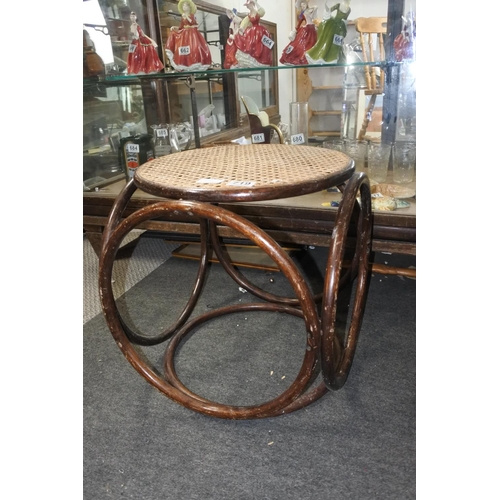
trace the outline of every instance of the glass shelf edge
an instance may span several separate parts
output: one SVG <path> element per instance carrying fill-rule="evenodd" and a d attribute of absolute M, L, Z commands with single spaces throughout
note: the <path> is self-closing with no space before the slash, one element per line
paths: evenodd
<path fill-rule="evenodd" d="M 176 71 L 134 75 L 125 74 L 115 75 L 109 75 L 83 78 L 83 83 L 89 85 L 95 85 L 96 83 L 107 84 L 140 84 L 143 80 L 174 79 L 182 79 L 191 76 L 202 78 L 209 78 L 213 76 L 235 73 L 251 73 L 263 71 L 282 70 L 286 70 L 302 68 L 306 69 L 323 68 L 344 68 L 370 66 L 386 68 L 400 66 L 414 62 L 414 61 L 393 62 L 389 61 L 378 61 L 380 62 L 368 63 L 361 62 L 349 63 L 321 64 L 313 65 L 283 65 L 248 68 L 235 68 L 231 69 L 217 68 L 204 70 L 175 72 Z"/>

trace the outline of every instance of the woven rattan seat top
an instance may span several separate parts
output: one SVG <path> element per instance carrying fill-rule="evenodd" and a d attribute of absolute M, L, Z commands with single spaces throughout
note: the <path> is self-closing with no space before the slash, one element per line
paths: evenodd
<path fill-rule="evenodd" d="M 167 155 L 142 164 L 135 173 L 135 184 L 142 190 L 148 193 L 166 198 L 215 202 L 271 200 L 302 195 L 319 191 L 345 182 L 354 173 L 354 164 L 348 156 L 340 152 L 324 148 L 307 146 L 294 146 L 278 144 L 261 144 L 257 145 L 224 145 L 190 150 L 180 153 Z"/>

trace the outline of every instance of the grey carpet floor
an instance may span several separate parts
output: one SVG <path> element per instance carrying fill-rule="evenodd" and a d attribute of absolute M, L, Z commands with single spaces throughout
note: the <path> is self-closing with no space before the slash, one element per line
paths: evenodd
<path fill-rule="evenodd" d="M 203 416 L 174 403 L 148 384 L 123 357 L 107 328 L 103 315 L 99 313 L 84 325 L 83 415 L 84 419 L 83 491 L 85 500 L 124 499 L 158 500 L 233 499 L 307 500 L 311 499 L 404 500 L 416 497 L 415 416 L 415 280 L 376 274 L 372 279 L 360 338 L 352 370 L 345 386 L 339 391 L 330 393 L 305 409 L 281 417 L 248 421 L 229 421 Z M 279 313 L 240 313 L 220 318 L 202 326 L 183 343 L 177 355 L 176 370 L 181 380 L 192 390 L 210 399 L 230 404 L 250 404 L 264 401 L 277 395 L 292 381 L 300 365 L 304 346 L 303 323 L 299 319 Z M 168 257 L 117 299 L 120 312 L 139 330 L 152 334 L 173 319 L 177 308 L 182 305 L 194 279 L 197 263 Z M 213 265 L 196 313 L 230 303 L 256 301 L 249 293 L 244 293 L 222 272 L 219 265 Z M 256 284 L 285 293 L 289 287 L 281 274 L 247 269 L 246 273 Z M 143 348 L 155 366 L 161 369 L 164 347 Z"/>
<path fill-rule="evenodd" d="M 178 245 L 154 238 L 141 238 L 144 232 L 140 230 L 133 230 L 124 240 L 121 245 L 121 254 L 123 258 L 117 260 L 114 266 L 113 285 L 115 296 L 119 297 L 169 258 L 172 252 Z M 84 324 L 99 313 L 101 309 L 97 285 L 98 275 L 98 257 L 85 235 L 83 239 L 83 320 Z M 133 255 L 134 259 L 126 259 L 125 255 Z"/>

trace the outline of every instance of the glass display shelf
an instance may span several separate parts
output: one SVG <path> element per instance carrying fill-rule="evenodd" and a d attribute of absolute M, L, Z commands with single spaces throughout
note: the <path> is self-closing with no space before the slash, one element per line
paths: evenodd
<path fill-rule="evenodd" d="M 193 136 L 190 147 L 200 147 L 203 143 L 229 140 L 240 136 L 244 129 L 245 116 L 239 105 L 239 95 L 247 95 L 240 88 L 246 77 L 260 79 L 272 72 L 294 71 L 306 73 L 312 78 L 315 72 L 340 71 L 346 75 L 340 89 L 343 94 L 340 98 L 343 103 L 341 121 L 338 134 L 344 137 L 355 134 L 352 124 L 356 101 L 361 88 L 360 82 L 363 78 L 363 71 L 366 66 L 377 67 L 385 71 L 387 81 L 391 80 L 391 74 L 400 76 L 414 74 L 416 62 L 394 62 L 383 61 L 375 63 L 345 63 L 293 66 L 281 65 L 262 68 L 241 68 L 229 69 L 217 68 L 201 71 L 166 72 L 143 75 L 105 75 L 83 79 L 84 107 L 84 142 L 83 146 L 84 174 L 84 190 L 95 189 L 126 175 L 119 157 L 119 145 L 130 122 L 136 123 L 131 133 L 154 134 L 151 125 L 165 123 L 191 123 Z M 400 115 L 406 114 L 415 126 L 415 96 L 405 78 L 401 78 L 400 95 L 401 106 Z M 214 108 L 213 126 L 202 126 L 201 120 L 192 119 L 208 106 Z M 165 103 L 166 113 L 157 103 Z M 317 134 L 328 136 L 326 132 Z"/>
<path fill-rule="evenodd" d="M 208 79 L 220 74 L 245 74 L 266 71 L 280 70 L 309 69 L 320 68 L 318 69 L 337 68 L 341 68 L 348 69 L 353 68 L 378 67 L 386 71 L 392 68 L 403 67 L 416 62 L 404 62 L 379 61 L 377 62 L 364 62 L 324 64 L 290 65 L 285 65 L 245 68 L 233 68 L 229 69 L 213 67 L 209 69 L 192 71 L 188 70 L 180 72 L 176 71 L 167 71 L 155 73 L 130 75 L 128 74 L 107 74 L 83 78 L 83 85 L 94 85 L 98 83 L 113 85 L 121 84 L 128 85 L 144 80 L 171 79 L 186 79 L 190 76 L 200 79 Z"/>

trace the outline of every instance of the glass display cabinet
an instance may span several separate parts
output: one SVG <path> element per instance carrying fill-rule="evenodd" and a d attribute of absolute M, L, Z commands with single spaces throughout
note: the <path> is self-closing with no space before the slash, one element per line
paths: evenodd
<path fill-rule="evenodd" d="M 372 119 L 367 130 L 369 139 L 383 142 L 416 141 L 416 61 L 399 61 L 395 53 L 395 40 L 402 30 L 402 21 L 409 8 L 404 0 L 387 0 L 387 21 L 383 41 L 386 52 L 370 63 L 362 59 L 358 33 L 354 21 L 349 21 L 346 42 L 350 48 L 348 55 L 334 64 L 293 66 L 285 66 L 278 63 L 276 23 L 261 20 L 270 33 L 273 46 L 273 65 L 268 67 L 224 69 L 225 48 L 229 34 L 230 20 L 225 9 L 203 1 L 196 1 L 198 29 L 208 44 L 212 61 L 210 68 L 200 70 L 176 71 L 166 54 L 165 47 L 169 36 L 182 21 L 177 2 L 170 0 L 84 0 L 83 135 L 84 203 L 88 233 L 90 217 L 95 216 L 91 232 L 101 230 L 113 198 L 124 184 L 126 172 L 123 142 L 130 136 L 148 136 L 153 144 L 163 138 L 172 147 L 166 139 L 171 129 L 175 128 L 177 140 L 176 151 L 250 136 L 247 115 L 239 97 L 248 95 L 269 117 L 271 122 L 278 125 L 280 121 L 279 96 L 279 79 L 288 81 L 290 73 L 295 84 L 293 100 L 309 101 L 310 117 L 309 141 L 311 145 L 335 137 L 354 139 L 358 137 L 371 97 L 366 91 L 365 74 L 372 71 L 384 76 L 384 89 L 373 101 Z M 416 237 L 415 204 L 413 199 L 411 208 L 388 214 L 375 214 L 375 228 L 386 241 L 406 241 L 400 248 L 403 252 L 414 253 Z M 132 11 L 143 32 L 157 43 L 156 53 L 163 66 L 159 71 L 142 74 L 128 74 L 127 61 L 131 45 L 130 41 L 131 15 Z M 308 200 L 297 215 L 305 227 L 318 228 L 318 221 L 332 217 L 321 213 L 331 210 Z M 280 207 L 271 207 L 265 217 L 280 213 Z M 302 240 L 318 245 L 323 239 L 311 237 Z M 386 244 L 384 248 L 394 250 L 394 245 Z M 323 234 L 331 230 L 329 221 Z"/>
<path fill-rule="evenodd" d="M 83 141 L 84 190 L 102 186 L 124 175 L 124 165 L 120 158 L 120 142 L 123 138 L 139 134 L 150 134 L 155 140 L 155 127 L 163 130 L 166 125 L 176 125 L 176 131 L 188 140 L 179 140 L 181 149 L 187 146 L 200 147 L 203 143 L 229 140 L 244 134 L 245 115 L 241 108 L 239 95 L 249 95 L 269 116 L 272 123 L 279 121 L 278 99 L 278 72 L 272 69 L 248 68 L 241 70 L 223 70 L 224 48 L 228 37 L 230 21 L 224 9 L 200 1 L 196 1 L 198 29 L 206 40 L 210 50 L 212 63 L 208 71 L 175 71 L 165 53 L 165 46 L 172 29 L 179 26 L 181 16 L 175 1 L 157 0 L 84 0 Z M 164 66 L 159 72 L 128 74 L 127 63 L 130 47 L 131 12 L 137 16 L 137 23 L 157 44 L 157 53 Z M 276 25 L 262 20 L 272 37 L 276 39 Z M 273 63 L 277 61 L 276 47 L 273 47 Z"/>

